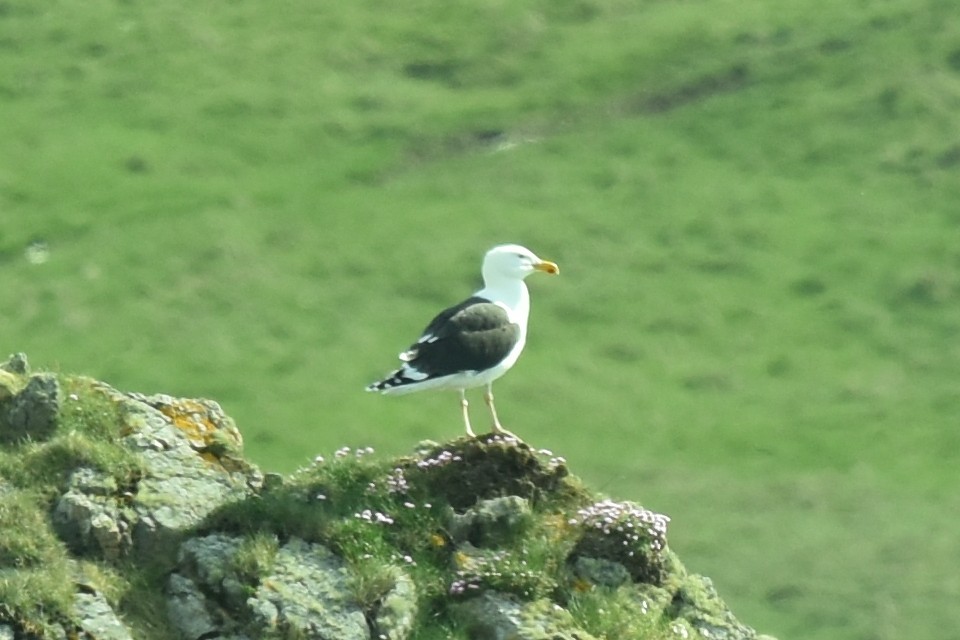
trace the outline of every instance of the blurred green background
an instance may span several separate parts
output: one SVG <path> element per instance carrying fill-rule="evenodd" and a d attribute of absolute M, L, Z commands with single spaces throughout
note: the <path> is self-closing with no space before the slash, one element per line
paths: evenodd
<path fill-rule="evenodd" d="M 772 0 L 473 0 L 312 2 L 77 0 L 1 0 L 0 9 L 0 304 L 2 351 L 27 351 L 34 366 L 96 376 L 122 389 L 214 398 L 239 422 L 251 457 L 268 470 L 289 471 L 341 446 L 372 446 L 383 455 L 408 452 L 418 440 L 456 438 L 463 430 L 454 393 L 385 398 L 363 393 L 364 385 L 389 370 L 434 312 L 477 287 L 480 257 L 493 243 L 520 242 L 562 266 L 560 278 L 531 277 L 533 307 L 527 351 L 496 389 L 501 419 L 535 447 L 551 448 L 596 489 L 672 515 L 670 542 L 693 571 L 706 573 L 745 622 L 785 640 L 960 638 L 960 537 L 958 531 L 960 292 L 960 11 L 953 0 L 776 1 Z M 487 419 L 474 393 L 475 423 Z"/>

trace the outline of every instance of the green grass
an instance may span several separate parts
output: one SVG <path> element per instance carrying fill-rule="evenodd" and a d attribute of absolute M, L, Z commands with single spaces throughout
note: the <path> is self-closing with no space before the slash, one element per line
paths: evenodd
<path fill-rule="evenodd" d="M 47 628 L 42 621 L 64 616 L 71 608 L 74 589 L 65 550 L 50 528 L 45 513 L 37 506 L 37 497 L 28 492 L 4 489 L 0 503 L 0 527 L 4 532 L 3 541 L 0 545 L 0 618 L 6 621 L 17 620 L 25 630 L 41 633 Z"/>
<path fill-rule="evenodd" d="M 671 543 L 692 570 L 705 572 L 746 622 L 781 637 L 839 639 L 926 637 L 960 626 L 952 485 L 958 458 L 956 374 L 960 256 L 956 243 L 960 120 L 960 27 L 951 2 L 871 0 L 855 3 L 541 1 L 318 5 L 301 2 L 282 11 L 235 3 L 201 8 L 175 1 L 152 5 L 67 0 L 51 5 L 10 0 L 0 16 L 0 261 L 6 349 L 27 351 L 35 365 L 88 374 L 125 389 L 213 397 L 238 421 L 251 456 L 271 470 L 289 471 L 344 444 L 400 454 L 422 438 L 446 439 L 460 430 L 455 398 L 444 394 L 385 399 L 362 394 L 364 384 L 387 370 L 437 307 L 456 301 L 475 285 L 481 252 L 498 241 L 519 241 L 561 264 L 561 278 L 530 280 L 534 306 L 528 351 L 496 390 L 502 419 L 522 437 L 567 457 L 574 471 L 614 496 L 641 502 L 673 516 Z M 45 264 L 29 263 L 26 248 L 40 240 L 50 249 Z"/>

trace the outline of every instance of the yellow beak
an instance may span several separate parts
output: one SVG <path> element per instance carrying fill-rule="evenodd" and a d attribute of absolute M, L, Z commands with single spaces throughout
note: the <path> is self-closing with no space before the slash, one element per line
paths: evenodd
<path fill-rule="evenodd" d="M 559 274 L 559 268 L 557 264 L 553 262 L 544 260 L 534 265 L 535 270 L 544 272 L 553 275 Z"/>

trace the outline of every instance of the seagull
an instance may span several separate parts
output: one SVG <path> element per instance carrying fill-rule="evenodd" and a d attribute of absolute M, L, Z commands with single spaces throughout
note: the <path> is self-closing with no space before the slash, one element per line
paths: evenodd
<path fill-rule="evenodd" d="M 366 386 L 367 391 L 398 395 L 429 389 L 459 390 L 462 414 L 467 435 L 476 437 L 470 423 L 466 389 L 485 386 L 484 400 L 492 415 L 494 432 L 516 438 L 500 424 L 495 407 L 491 384 L 515 364 L 525 345 L 530 304 L 529 294 L 524 279 L 535 271 L 558 275 L 559 269 L 556 263 L 541 259 L 528 249 L 515 243 L 495 246 L 485 254 L 482 265 L 484 287 L 465 300 L 440 312 L 431 320 L 415 343 L 398 355 L 403 365 L 381 380 Z"/>

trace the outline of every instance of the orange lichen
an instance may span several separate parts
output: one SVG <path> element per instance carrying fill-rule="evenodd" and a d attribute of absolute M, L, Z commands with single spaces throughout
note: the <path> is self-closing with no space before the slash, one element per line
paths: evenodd
<path fill-rule="evenodd" d="M 590 591 L 595 587 L 592 583 L 585 579 L 577 577 L 572 580 L 571 585 L 574 591 L 582 593 Z"/>
<path fill-rule="evenodd" d="M 192 399 L 177 399 L 173 402 L 167 403 L 159 403 L 155 405 L 158 410 L 170 419 L 173 425 L 186 435 L 192 446 L 196 449 L 205 451 L 212 446 L 216 446 L 224 436 L 237 446 L 242 446 L 242 440 L 238 431 L 216 404 Z"/>

